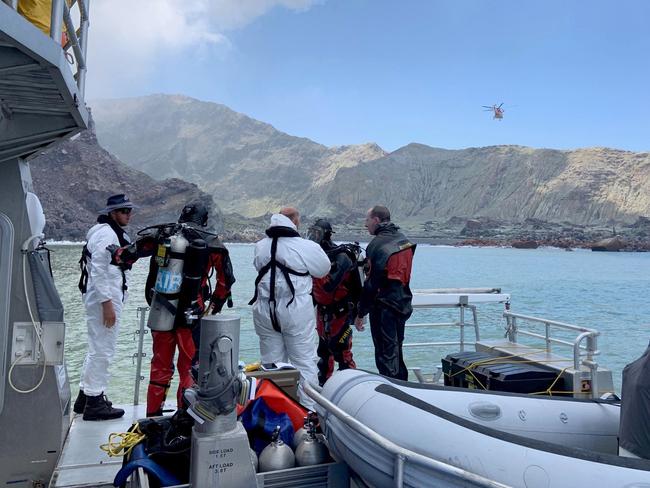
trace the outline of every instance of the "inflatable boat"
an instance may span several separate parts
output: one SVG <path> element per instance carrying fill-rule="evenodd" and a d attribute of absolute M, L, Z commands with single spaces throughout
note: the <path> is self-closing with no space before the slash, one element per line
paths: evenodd
<path fill-rule="evenodd" d="M 615 401 L 536 396 L 448 387 L 440 385 L 402 382 L 359 370 L 344 370 L 336 373 L 316 396 L 320 400 L 319 415 L 332 452 L 348 464 L 369 486 L 390 486 L 395 484 L 395 473 L 399 471 L 404 486 L 473 486 L 466 478 L 455 477 L 420 462 L 409 463 L 408 455 L 397 456 L 381 443 L 369 439 L 368 431 L 376 432 L 388 442 L 415 454 L 414 458 L 423 456 L 506 486 L 533 488 L 552 487 L 650 487 L 650 461 L 617 456 L 620 404 Z M 396 462 L 404 465 L 396 470 Z"/>

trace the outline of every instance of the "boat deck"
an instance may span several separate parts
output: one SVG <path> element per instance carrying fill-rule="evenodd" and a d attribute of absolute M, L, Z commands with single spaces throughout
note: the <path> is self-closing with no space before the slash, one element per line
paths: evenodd
<path fill-rule="evenodd" d="M 117 433 L 126 432 L 134 422 L 146 416 L 146 404 L 136 406 L 130 405 L 118 405 L 125 410 L 125 415 L 119 419 L 103 421 L 83 421 L 82 415 L 75 413 L 63 449 L 61 457 L 54 472 L 50 486 L 54 488 L 108 487 L 113 485 L 113 480 L 122 465 L 122 457 L 110 457 L 98 447 L 102 444 L 107 443 L 110 433 Z"/>

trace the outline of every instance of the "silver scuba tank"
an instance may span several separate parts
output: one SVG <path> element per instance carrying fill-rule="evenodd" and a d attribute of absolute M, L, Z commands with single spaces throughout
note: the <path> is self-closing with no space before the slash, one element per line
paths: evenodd
<path fill-rule="evenodd" d="M 183 276 L 184 255 L 189 242 L 180 231 L 164 240 L 163 244 L 159 244 L 155 258 L 159 268 L 156 278 L 150 312 L 148 317 L 147 326 L 154 331 L 169 331 L 173 329 L 176 315 L 176 308 L 178 304 L 178 298 L 181 288 Z"/>
<path fill-rule="evenodd" d="M 316 435 L 313 429 L 308 435 L 306 439 L 302 441 L 295 451 L 296 466 L 310 466 L 325 463 L 329 458 L 329 453 L 328 449 L 321 438 Z"/>
<path fill-rule="evenodd" d="M 308 437 L 311 426 L 313 422 L 313 418 L 314 412 L 309 411 L 307 415 L 304 419 L 303 427 L 299 428 L 294 434 L 293 441 L 293 445 L 294 451 L 298 447 L 300 443 Z"/>
<path fill-rule="evenodd" d="M 308 432 L 305 427 L 300 427 L 295 433 L 293 439 L 293 446 L 295 450 L 300 444 L 302 442 L 308 437 Z"/>
<path fill-rule="evenodd" d="M 291 468 L 295 466 L 295 457 L 292 449 L 279 438 L 280 426 L 277 426 L 272 436 L 272 440 L 270 444 L 264 448 L 259 457 L 259 472 L 265 472 Z"/>
<path fill-rule="evenodd" d="M 255 472 L 257 472 L 259 467 L 259 464 L 258 457 L 255 451 L 251 448 L 249 448 L 249 453 L 251 460 L 252 463 L 254 467 Z"/>

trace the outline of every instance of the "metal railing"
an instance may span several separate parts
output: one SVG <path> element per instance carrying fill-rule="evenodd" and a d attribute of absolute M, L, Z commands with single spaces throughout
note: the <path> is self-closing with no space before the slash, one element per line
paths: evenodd
<path fill-rule="evenodd" d="M 510 312 L 508 300 L 502 316 L 506 319 L 506 337 L 510 343 L 525 345 L 518 342 L 521 336 L 542 340 L 544 344 L 544 349 L 534 349 L 535 354 L 544 353 L 550 354 L 553 350 L 553 344 L 571 348 L 572 359 L 567 358 L 567 362 L 571 362 L 574 370 L 579 371 L 583 366 L 589 370 L 592 387 L 592 395 L 597 395 L 598 389 L 598 364 L 593 358 L 600 354 L 597 345 L 598 330 L 557 321 Z M 451 308 L 459 308 L 459 320 L 455 322 L 429 323 L 407 323 L 406 328 L 457 328 L 459 332 L 459 341 L 404 342 L 403 348 L 451 346 L 460 346 L 460 350 L 464 351 L 467 344 L 472 345 L 481 340 L 480 329 L 478 322 L 476 305 L 470 304 L 463 293 L 471 294 L 500 293 L 500 289 L 496 288 L 481 289 L 445 289 L 417 290 L 417 293 L 445 294 L 452 293 L 460 294 L 458 303 L 452 304 L 419 306 L 418 309 Z M 522 329 L 518 321 L 541 325 L 544 327 L 544 333 L 538 333 L 531 330 Z M 553 336 L 553 331 L 558 329 L 578 333 L 574 338 L 567 340 Z M 422 367 L 417 366 L 407 368 L 412 371 L 421 383 L 427 381 L 422 374 Z M 474 329 L 474 341 L 468 341 L 466 335 L 466 326 Z M 472 321 L 468 324 L 465 319 L 465 312 L 468 308 L 472 312 Z M 434 382 L 439 380 L 442 367 L 438 367 L 433 377 Z"/>
<path fill-rule="evenodd" d="M 52 0 L 49 35 L 56 43 L 60 43 L 62 38 L 63 26 L 65 25 L 67 37 L 67 42 L 62 47 L 68 59 L 72 59 L 72 63 L 76 64 L 77 71 L 74 75 L 81 98 L 85 98 L 85 87 L 87 67 L 86 63 L 89 20 L 89 0 Z M 76 4 L 79 11 L 79 27 L 75 28 L 70 9 Z M 18 0 L 0 0 L 16 11 L 17 10 Z M 70 48 L 74 53 L 74 58 L 69 54 Z"/>
<path fill-rule="evenodd" d="M 466 327 L 471 327 L 474 332 L 474 339 L 470 344 L 480 341 L 480 328 L 478 322 L 476 305 L 470 304 L 469 299 L 467 295 L 482 294 L 501 294 L 501 288 L 439 288 L 434 289 L 420 289 L 413 291 L 417 294 L 460 294 L 458 303 L 451 305 L 447 304 L 441 305 L 419 306 L 417 309 L 459 308 L 459 320 L 454 322 L 410 323 L 406 324 L 405 328 L 427 328 L 431 329 L 440 328 L 457 328 L 459 332 L 459 341 L 454 341 L 406 342 L 402 344 L 402 348 L 429 348 L 447 346 L 458 346 L 462 352 L 468 343 L 466 336 Z M 422 374 L 422 368 L 417 366 L 407 368 L 413 371 L 419 382 L 426 382 L 425 378 Z M 442 372 L 440 367 L 437 367 L 437 373 L 434 373 L 433 379 L 434 383 L 438 381 Z M 466 323 L 466 310 L 471 311 L 472 317 L 471 323 Z"/>
<path fill-rule="evenodd" d="M 505 485 L 460 468 L 423 455 L 402 447 L 396 444 L 365 425 L 324 397 L 311 385 L 307 383 L 303 385 L 306 393 L 315 401 L 331 414 L 357 433 L 389 453 L 394 458 L 393 477 L 393 487 L 402 488 L 404 484 L 404 471 L 409 464 L 418 466 L 435 471 L 439 475 L 459 481 L 469 486 L 496 488 L 505 488 Z"/>
<path fill-rule="evenodd" d="M 471 327 L 474 329 L 475 341 L 480 341 L 480 333 L 477 316 L 476 306 L 466 303 L 462 303 L 457 305 L 437 305 L 429 307 L 431 308 L 459 308 L 459 320 L 455 322 L 425 323 L 407 323 L 405 328 L 440 328 L 457 327 L 459 330 L 459 341 L 437 341 L 410 343 L 403 343 L 402 348 L 415 347 L 430 347 L 456 345 L 460 346 L 461 351 L 463 351 L 467 342 L 466 339 L 465 329 L 468 325 L 465 320 L 465 312 L 468 308 L 472 314 L 472 320 Z"/>
<path fill-rule="evenodd" d="M 518 335 L 544 340 L 546 352 L 551 353 L 553 344 L 571 347 L 573 356 L 573 368 L 578 371 L 583 365 L 589 369 L 592 383 L 592 390 L 596 395 L 598 391 L 597 377 L 598 363 L 594 361 L 594 357 L 600 354 L 597 344 L 597 338 L 600 334 L 597 330 L 551 320 L 506 311 L 503 315 L 506 319 L 506 336 L 510 342 L 518 343 Z M 544 325 L 544 334 L 523 330 L 519 327 L 518 320 Z M 576 332 L 579 334 L 571 341 L 552 337 L 552 328 Z"/>

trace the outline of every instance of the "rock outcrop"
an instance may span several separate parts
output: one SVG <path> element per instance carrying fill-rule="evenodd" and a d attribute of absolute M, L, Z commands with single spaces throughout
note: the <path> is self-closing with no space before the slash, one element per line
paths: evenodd
<path fill-rule="evenodd" d="M 216 231 L 223 227 L 222 216 L 212 197 L 199 189 L 196 185 L 177 179 L 158 181 L 141 172 L 129 167 L 100 147 L 91 127 L 73 140 L 63 142 L 30 162 L 34 188 L 42 203 L 47 221 L 45 232 L 48 238 L 60 240 L 84 240 L 87 231 L 96 220 L 98 211 L 104 206 L 108 196 L 117 193 L 126 193 L 138 207 L 134 213 L 130 225 L 131 231 L 153 224 L 176 221 L 183 206 L 189 201 L 202 201 L 211 211 L 211 222 Z"/>

